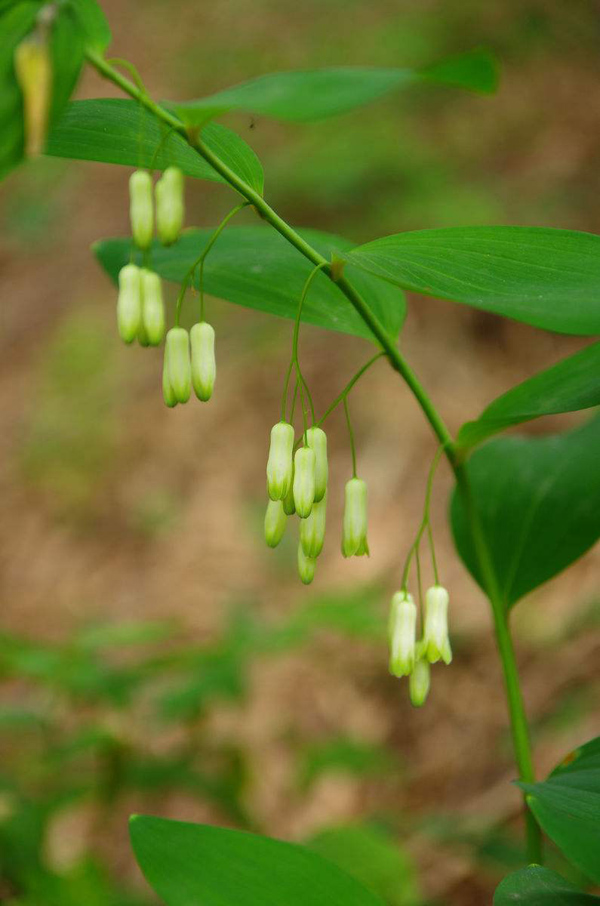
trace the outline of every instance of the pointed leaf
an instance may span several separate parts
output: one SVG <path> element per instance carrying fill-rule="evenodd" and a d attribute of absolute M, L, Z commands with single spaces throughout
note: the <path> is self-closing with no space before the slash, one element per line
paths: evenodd
<path fill-rule="evenodd" d="M 499 226 L 495 227 L 464 227 L 407 232 L 377 239 L 353 250 L 347 260 L 408 290 L 465 304 L 559 333 L 590 335 L 600 334 L 600 236 L 581 232 L 544 228 Z"/>
<path fill-rule="evenodd" d="M 319 70 L 279 72 L 263 75 L 203 98 L 186 102 L 168 102 L 167 106 L 188 124 L 198 124 L 229 111 L 238 110 L 293 122 L 308 122 L 342 114 L 375 100 L 394 90 L 421 82 L 432 82 L 484 93 L 492 93 L 497 87 L 497 67 L 493 58 L 486 50 L 475 50 L 454 57 L 422 70 L 393 68 L 357 67 L 324 68 Z"/>
<path fill-rule="evenodd" d="M 458 435 L 458 443 L 464 447 L 474 446 L 486 438 L 511 426 L 546 415 L 580 410 L 600 405 L 600 343 L 596 343 L 530 378 L 494 400 L 483 412 L 477 420 L 463 424 Z"/>
<path fill-rule="evenodd" d="M 523 596 L 559 573 L 587 551 L 600 538 L 600 470 L 598 466 L 598 450 L 600 446 L 600 416 L 581 427 L 563 434 L 540 438 L 512 437 L 491 441 L 472 455 L 466 466 L 471 485 L 474 504 L 478 511 L 500 586 L 505 606 L 510 607 Z M 462 498 L 455 489 L 451 507 L 451 520 L 455 544 L 462 559 L 477 582 L 484 587 L 477 560 Z"/>
<path fill-rule="evenodd" d="M 329 861 L 301 846 L 239 831 L 162 819 L 148 816 L 134 816 L 130 823 L 132 844 L 138 862 L 148 882 L 167 906 L 283 906 L 341 906 L 383 906 L 382 901 L 353 878 L 346 874 Z"/>
<path fill-rule="evenodd" d="M 69 105 L 49 136 L 45 153 L 53 156 L 96 161 L 163 170 L 170 165 L 178 165 L 187 176 L 219 182 L 225 181 L 202 157 L 191 148 L 182 136 L 168 129 L 153 115 L 135 101 L 123 99 L 95 99 L 74 102 Z M 250 147 L 235 133 L 219 124 L 208 124 L 202 133 L 202 139 L 234 172 L 260 193 L 263 189 L 263 172 L 260 162 Z"/>
<path fill-rule="evenodd" d="M 85 33 L 85 42 L 87 46 L 101 52 L 107 48 L 112 39 L 111 31 L 104 13 L 97 0 L 70 0 L 80 21 Z"/>
<path fill-rule="evenodd" d="M 516 903 L 526 906 L 600 906 L 600 899 L 594 896 L 582 892 L 555 872 L 539 866 L 534 865 L 513 873 L 506 878 L 499 886 L 494 895 L 493 906 L 511 906 Z"/>
<path fill-rule="evenodd" d="M 208 293 L 234 303 L 295 320 L 301 291 L 313 265 L 275 231 L 268 226 L 228 227 L 218 239 L 205 260 L 204 287 Z M 317 274 L 302 309 L 302 320 L 321 327 L 371 339 L 372 335 L 343 294 L 325 275 Z M 214 230 L 190 230 L 185 232 L 177 244 L 167 250 L 156 243 L 152 250 L 151 265 L 164 279 L 181 283 L 209 240 Z M 405 307 L 403 295 L 383 281 L 349 267 L 346 272 L 369 305 L 393 336 L 397 335 L 403 322 Z M 115 281 L 120 269 L 130 259 L 131 241 L 122 239 L 113 239 L 97 243 L 94 250 L 100 262 Z M 344 252 L 353 246 L 347 239 L 312 230 L 301 230 L 301 235 L 322 254 L 328 257 L 333 251 Z"/>
<path fill-rule="evenodd" d="M 519 783 L 519 786 L 527 792 L 527 801 L 542 828 L 563 852 L 568 859 L 596 884 L 600 884 L 600 736 L 570 754 L 545 781 L 534 784 Z"/>

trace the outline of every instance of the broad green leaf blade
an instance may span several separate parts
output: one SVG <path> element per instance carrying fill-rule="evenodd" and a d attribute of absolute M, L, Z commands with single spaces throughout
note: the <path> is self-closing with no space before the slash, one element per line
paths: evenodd
<path fill-rule="evenodd" d="M 105 50 L 111 42 L 112 36 L 106 17 L 97 0 L 70 0 L 85 34 L 85 45 L 100 52 Z"/>
<path fill-rule="evenodd" d="M 582 427 L 566 433 L 542 438 L 509 437 L 493 440 L 474 453 L 466 464 L 474 503 L 477 508 L 499 582 L 505 606 L 510 607 L 526 594 L 556 575 L 585 553 L 600 538 L 600 470 L 598 466 L 598 451 L 600 447 L 600 418 L 596 417 Z M 451 506 L 451 520 L 455 543 L 461 557 L 476 581 L 484 588 L 462 499 L 455 489 Z"/>
<path fill-rule="evenodd" d="M 497 71 L 495 61 L 486 50 L 475 50 L 452 58 L 422 70 L 414 69 L 364 67 L 341 67 L 316 70 L 280 72 L 263 75 L 204 98 L 185 102 L 170 102 L 166 105 L 186 123 L 198 124 L 229 111 L 238 110 L 293 122 L 305 122 L 318 120 L 345 113 L 378 99 L 391 91 L 420 82 L 432 82 L 484 93 L 491 93 L 497 88 Z"/>
<path fill-rule="evenodd" d="M 600 899 L 594 896 L 582 892 L 555 872 L 539 866 L 531 866 L 513 873 L 501 882 L 494 895 L 493 906 L 511 906 L 516 903 L 526 906 L 600 906 Z"/>
<path fill-rule="evenodd" d="M 465 448 L 473 446 L 490 436 L 512 426 L 546 415 L 580 410 L 600 405 L 600 343 L 595 343 L 521 383 L 493 401 L 476 420 L 462 425 L 458 435 L 458 443 Z"/>
<path fill-rule="evenodd" d="M 534 784 L 519 783 L 520 787 L 527 792 L 527 801 L 542 828 L 563 852 L 568 859 L 596 884 L 600 884 L 600 736 L 570 754 L 545 781 Z"/>
<path fill-rule="evenodd" d="M 14 52 L 17 45 L 32 30 L 40 6 L 37 2 L 26 2 L 16 3 L 0 13 L 0 34 L 2 38 L 0 42 L 0 180 L 22 159 L 24 139 L 21 93 L 17 83 L 14 68 Z"/>
<path fill-rule="evenodd" d="M 163 170 L 170 165 L 177 164 L 187 176 L 224 183 L 223 178 L 178 134 L 169 130 L 153 115 L 133 100 L 119 99 L 96 99 L 72 102 L 48 137 L 46 153 L 53 156 L 96 161 Z M 260 162 L 250 147 L 235 133 L 220 124 L 208 124 L 202 133 L 203 142 L 213 151 L 239 176 L 261 194 L 263 189 L 263 172 Z"/>
<path fill-rule="evenodd" d="M 347 260 L 402 287 L 425 295 L 448 299 L 548 330 L 566 334 L 593 335 L 600 333 L 600 236 L 582 232 L 545 228 L 500 226 L 496 227 L 464 227 L 407 232 L 381 238 L 354 249 Z"/>
<path fill-rule="evenodd" d="M 205 260 L 204 275 L 204 288 L 210 294 L 237 304 L 286 318 L 295 319 L 301 290 L 313 266 L 273 229 L 266 226 L 229 227 L 219 238 Z M 373 335 L 338 288 L 325 275 L 317 274 L 302 309 L 302 320 L 307 323 L 373 340 Z M 156 242 L 152 250 L 151 266 L 165 279 L 181 283 L 209 240 L 214 230 L 190 230 L 185 232 L 177 244 L 166 250 Z M 401 293 L 383 281 L 348 267 L 346 272 L 367 303 L 393 336 L 397 336 L 404 319 L 405 303 Z M 119 270 L 130 258 L 131 242 L 124 239 L 113 239 L 97 243 L 94 249 L 100 263 L 115 281 Z M 301 230 L 301 235 L 322 254 L 328 258 L 333 250 L 342 253 L 353 246 L 347 239 L 312 230 Z"/>
<path fill-rule="evenodd" d="M 167 906 L 293 906 L 383 906 L 382 901 L 357 881 L 323 858 L 301 846 L 239 831 L 144 816 L 134 816 L 130 822 L 131 840 L 137 860 L 148 882 Z"/>

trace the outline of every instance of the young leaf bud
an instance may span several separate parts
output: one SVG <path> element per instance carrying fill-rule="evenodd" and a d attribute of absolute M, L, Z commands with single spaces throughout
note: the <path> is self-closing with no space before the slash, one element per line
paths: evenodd
<path fill-rule="evenodd" d="M 118 278 L 119 284 L 119 291 L 117 305 L 117 318 L 119 334 L 125 343 L 130 344 L 137 338 L 142 322 L 142 303 L 140 270 L 135 264 L 128 264 L 121 268 Z"/>
<path fill-rule="evenodd" d="M 452 656 L 448 633 L 447 613 L 449 600 L 448 592 L 444 587 L 436 585 L 428 589 L 425 596 L 425 619 L 423 643 L 425 657 L 432 664 L 442 659 L 446 664 L 450 664 Z"/>
<path fill-rule="evenodd" d="M 23 96 L 23 109 L 25 150 L 26 156 L 35 156 L 44 152 L 51 100 L 52 63 L 45 30 L 40 28 L 20 42 L 14 53 L 14 66 L 16 78 Z"/>
<path fill-rule="evenodd" d="M 284 510 L 287 516 L 294 515 L 296 511 L 295 506 L 293 491 L 293 480 L 294 470 L 292 470 L 292 478 L 287 494 L 283 500 L 283 504 Z"/>
<path fill-rule="evenodd" d="M 202 401 L 208 401 L 213 393 L 216 376 L 215 346 L 215 332 L 212 326 L 205 322 L 201 322 L 194 325 L 190 330 L 191 352 L 192 382 L 196 396 Z"/>
<path fill-rule="evenodd" d="M 298 570 L 301 581 L 306 585 L 310 584 L 314 578 L 316 563 L 315 559 L 307 557 L 304 551 L 301 542 L 298 547 Z"/>
<path fill-rule="evenodd" d="M 189 341 L 189 333 L 182 327 L 173 327 L 168 332 L 166 338 L 166 348 L 169 380 L 176 400 L 181 403 L 187 402 L 191 393 L 191 367 Z"/>
<path fill-rule="evenodd" d="M 367 536 L 367 484 L 361 479 L 353 478 L 346 483 L 345 490 L 345 505 L 343 525 L 342 551 L 343 557 L 369 555 Z"/>
<path fill-rule="evenodd" d="M 273 500 L 283 500 L 287 495 L 293 480 L 293 459 L 294 431 L 293 426 L 285 422 L 278 422 L 271 430 L 270 448 L 267 466 L 267 486 L 269 497 Z"/>
<path fill-rule="evenodd" d="M 155 189 L 157 229 L 159 238 L 162 244 L 168 246 L 174 243 L 178 238 L 182 228 L 184 217 L 184 177 L 182 172 L 178 167 L 172 166 L 166 169 L 163 175 L 158 181 Z"/>
<path fill-rule="evenodd" d="M 418 658 L 415 663 L 414 669 L 409 678 L 409 691 L 411 703 L 415 707 L 419 707 L 424 704 L 428 695 L 430 686 L 430 666 L 428 661 L 424 658 Z"/>
<path fill-rule="evenodd" d="M 142 318 L 143 326 L 149 345 L 158 346 L 162 341 L 165 331 L 165 314 L 161 281 L 159 275 L 147 269 L 142 269 L 141 274 L 142 300 Z"/>
<path fill-rule="evenodd" d="M 415 665 L 417 608 L 411 595 L 404 591 L 395 593 L 392 599 L 390 612 L 389 627 L 390 658 L 389 665 L 390 673 L 399 678 L 411 674 Z"/>
<path fill-rule="evenodd" d="M 168 357 L 168 347 L 165 345 L 163 364 L 162 384 L 164 403 L 170 408 L 175 407 L 178 403 L 173 390 L 169 376 Z"/>
<path fill-rule="evenodd" d="M 295 508 L 298 515 L 303 519 L 309 516 L 313 506 L 315 495 L 315 451 L 307 447 L 300 447 L 296 452 L 294 459 L 293 492 Z"/>
<path fill-rule="evenodd" d="M 283 504 L 281 500 L 274 501 L 269 499 L 265 516 L 264 525 L 265 539 L 268 546 L 274 548 L 279 544 L 285 532 L 287 521 L 287 517 L 284 511 Z"/>
<path fill-rule="evenodd" d="M 321 501 L 325 495 L 327 487 L 328 475 L 327 444 L 327 437 L 325 433 L 321 428 L 315 426 L 308 429 L 307 434 L 307 445 L 315 451 L 315 502 Z"/>
<path fill-rule="evenodd" d="M 326 496 L 319 501 L 315 501 L 309 516 L 301 520 L 300 527 L 300 539 L 301 545 L 306 556 L 312 559 L 316 559 L 320 554 L 323 548 L 325 535 L 326 517 Z"/>
<path fill-rule="evenodd" d="M 130 204 L 130 216 L 131 228 L 134 241 L 138 248 L 145 250 L 149 248 L 152 242 L 154 217 L 153 207 L 152 179 L 149 172 L 144 170 L 137 170 L 131 176 L 129 182 Z"/>

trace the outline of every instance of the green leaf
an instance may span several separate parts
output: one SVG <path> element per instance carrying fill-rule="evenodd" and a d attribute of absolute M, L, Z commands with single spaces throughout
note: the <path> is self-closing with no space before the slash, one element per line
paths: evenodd
<path fill-rule="evenodd" d="M 461 427 L 457 440 L 462 447 L 474 446 L 486 438 L 511 426 L 546 415 L 580 410 L 600 405 L 600 343 L 596 343 L 561 361 L 552 367 L 537 374 L 500 396 L 487 407 L 476 421 L 468 422 Z"/>
<path fill-rule="evenodd" d="M 526 791 L 528 804 L 542 828 L 563 852 L 568 859 L 596 884 L 600 884 L 600 736 L 568 755 L 545 781 L 533 784 L 519 783 L 520 787 Z"/>
<path fill-rule="evenodd" d="M 305 258 L 273 229 L 266 226 L 230 227 L 221 235 L 207 256 L 204 269 L 204 289 L 212 295 L 243 306 L 295 320 L 302 287 L 313 266 Z M 325 275 L 317 274 L 302 309 L 302 321 L 345 333 L 372 339 L 372 335 L 347 299 Z M 152 251 L 151 265 L 164 279 L 181 282 L 209 240 L 214 230 L 190 230 L 185 232 L 177 244 L 167 250 L 155 242 Z M 403 321 L 405 308 L 403 295 L 382 281 L 348 267 L 346 273 L 391 334 L 397 336 Z M 101 264 L 115 282 L 121 267 L 130 260 L 131 240 L 113 239 L 97 243 L 94 250 Z M 332 251 L 344 252 L 353 246 L 348 240 L 313 230 L 301 230 L 301 235 L 323 255 L 329 256 Z"/>
<path fill-rule="evenodd" d="M 50 125 L 56 123 L 67 104 L 77 84 L 84 58 L 84 49 L 85 33 L 82 25 L 72 8 L 65 6 L 53 22 L 50 40 L 50 46 L 52 61 L 52 102 L 50 118 Z"/>
<path fill-rule="evenodd" d="M 511 437 L 494 440 L 475 452 L 466 465 L 472 489 L 473 504 L 477 509 L 499 583 L 504 604 L 508 608 L 529 592 L 559 573 L 587 551 L 600 536 L 600 470 L 598 466 L 598 450 L 600 446 L 600 418 L 596 417 L 583 426 L 567 433 L 541 438 Z M 451 506 L 451 520 L 455 543 L 462 559 L 477 582 L 484 588 L 461 495 L 455 490 Z"/>
<path fill-rule="evenodd" d="M 2 37 L 0 44 L 0 180 L 22 159 L 24 136 L 21 93 L 17 83 L 14 68 L 14 51 L 18 44 L 32 30 L 40 5 L 35 2 L 21 2 L 11 6 L 0 14 L 0 33 Z"/>
<path fill-rule="evenodd" d="M 423 902 L 419 892 L 416 870 L 411 859 L 400 847 L 397 841 L 382 829 L 369 825 L 355 824 L 324 829 L 306 842 L 309 848 L 329 860 L 367 886 L 389 906 L 417 906 Z"/>
<path fill-rule="evenodd" d="M 582 892 L 555 872 L 539 866 L 531 866 L 513 873 L 501 882 L 494 895 L 493 906 L 511 906 L 517 902 L 525 906 L 599 906 L 600 899 L 594 896 Z"/>
<path fill-rule="evenodd" d="M 592 335 L 600 333 L 600 237 L 589 233 L 546 228 L 499 226 L 495 227 L 464 227 L 407 232 L 384 237 L 355 248 L 348 257 L 349 261 L 405 289 L 431 296 L 448 299 L 545 329 L 567 334 Z"/>
<path fill-rule="evenodd" d="M 145 167 L 163 170 L 170 165 L 177 164 L 187 176 L 219 182 L 225 181 L 179 134 L 169 130 L 152 114 L 135 101 L 123 99 L 96 99 L 72 102 L 49 135 L 46 151 L 51 156 L 100 161 L 135 167 Z M 263 189 L 263 172 L 260 162 L 250 147 L 235 133 L 220 124 L 208 124 L 202 133 L 203 142 L 214 152 L 239 176 L 260 193 Z"/>
<path fill-rule="evenodd" d="M 340 906 L 382 906 L 382 901 L 354 879 L 323 858 L 301 846 L 239 831 L 144 816 L 134 816 L 130 822 L 132 844 L 138 862 L 149 884 L 168 906 L 283 906 Z"/>
<path fill-rule="evenodd" d="M 280 72 L 263 75 L 203 98 L 186 102 L 170 102 L 166 105 L 188 124 L 198 124 L 229 111 L 238 110 L 293 122 L 308 122 L 342 114 L 375 100 L 396 89 L 421 82 L 434 82 L 484 93 L 493 92 L 497 86 L 497 73 L 495 61 L 486 50 L 476 50 L 452 58 L 422 70 L 391 68 L 359 67 L 341 67 L 316 70 Z"/>
<path fill-rule="evenodd" d="M 111 42 L 112 37 L 109 25 L 102 9 L 96 0 L 70 0 L 85 34 L 85 45 L 99 52 L 104 51 Z"/>

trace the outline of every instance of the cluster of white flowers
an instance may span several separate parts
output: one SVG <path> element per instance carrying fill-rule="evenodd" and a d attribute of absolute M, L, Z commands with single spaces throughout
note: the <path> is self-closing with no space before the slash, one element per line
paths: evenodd
<path fill-rule="evenodd" d="M 430 665 L 442 660 L 446 665 L 452 661 L 452 655 L 448 633 L 448 612 L 449 596 L 447 590 L 438 584 L 428 589 L 425 595 L 425 614 L 422 638 L 417 641 L 417 629 L 418 613 L 416 605 L 411 594 L 404 590 L 395 593 L 392 599 L 389 622 L 390 672 L 400 678 L 408 675 L 411 702 L 416 707 L 421 706 L 426 700 L 430 685 Z"/>
<path fill-rule="evenodd" d="M 190 399 L 192 388 L 200 401 L 210 400 L 216 379 L 215 334 L 213 327 L 204 320 L 193 326 L 189 332 L 184 328 L 176 325 L 166 333 L 163 373 L 163 395 L 166 406 L 173 407 Z M 168 167 L 153 188 L 152 175 L 146 170 L 136 170 L 129 180 L 131 229 L 135 245 L 143 252 L 148 252 L 153 239 L 155 220 L 158 237 L 164 246 L 172 245 L 179 238 L 184 220 L 184 179 L 182 171 L 176 167 Z M 117 306 L 118 331 L 125 343 L 130 344 L 136 340 L 143 346 L 159 346 L 165 336 L 165 313 L 160 276 L 153 271 L 130 263 L 122 268 L 119 274 L 119 292 Z"/>

